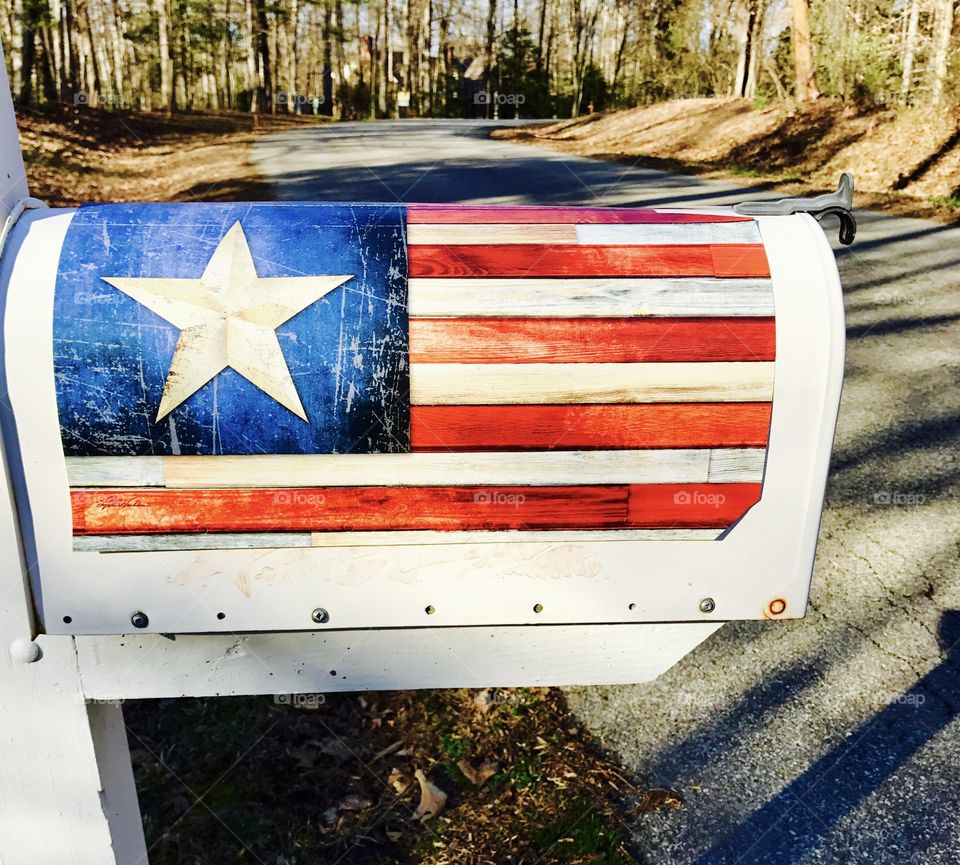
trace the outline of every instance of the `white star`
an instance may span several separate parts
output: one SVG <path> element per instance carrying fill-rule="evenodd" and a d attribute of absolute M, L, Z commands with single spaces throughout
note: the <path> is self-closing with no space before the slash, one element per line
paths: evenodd
<path fill-rule="evenodd" d="M 221 240 L 199 279 L 102 277 L 110 284 L 181 329 L 157 414 L 158 422 L 228 366 L 303 420 L 307 418 L 275 333 L 275 329 L 349 279 L 351 275 L 259 278 L 242 228 L 238 220 Z"/>

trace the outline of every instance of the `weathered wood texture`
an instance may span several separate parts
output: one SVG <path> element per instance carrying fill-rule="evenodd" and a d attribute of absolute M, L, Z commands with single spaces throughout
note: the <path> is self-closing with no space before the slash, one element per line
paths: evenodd
<path fill-rule="evenodd" d="M 266 533 L 231 533 L 131 535 L 83 535 L 75 538 L 74 548 L 79 551 L 112 553 L 193 550 L 222 550 L 251 548 L 272 549 L 283 548 L 397 546 L 540 543 L 571 544 L 647 541 L 714 541 L 720 529 L 668 529 L 623 529 L 612 531 L 535 530 L 531 531 L 509 530 L 493 533 L 485 531 L 402 531 Z"/>
<path fill-rule="evenodd" d="M 760 482 L 765 454 L 762 448 L 696 448 L 678 449 L 606 450 L 519 453 L 505 452 L 434 452 L 388 455 L 285 455 L 201 457 L 161 457 L 160 474 L 155 473 L 156 457 L 71 458 L 69 464 L 71 486 L 136 487 L 138 479 L 151 476 L 155 486 L 184 489 L 203 488 L 339 486 L 356 487 L 380 485 L 387 474 L 393 486 L 449 486 L 452 477 L 462 484 L 529 485 L 601 483 L 709 483 L 718 471 L 737 472 L 743 481 Z M 126 502 L 132 501 L 125 491 L 118 490 L 117 496 Z M 103 474 L 111 479 L 110 485 L 100 481 Z M 100 467 L 113 461 L 102 473 Z"/>
<path fill-rule="evenodd" d="M 769 401 L 772 397 L 774 364 L 770 362 L 715 362 L 711 363 L 610 363 L 557 365 L 537 363 L 523 364 L 423 364 L 411 369 L 411 401 L 413 405 L 636 403 L 691 401 L 727 401 L 734 402 Z"/>
<path fill-rule="evenodd" d="M 349 423 L 354 400 L 390 401 L 369 420 L 398 445 L 371 449 L 346 442 L 302 451 L 244 445 L 238 450 L 135 457 L 87 455 L 69 462 L 77 534 L 102 536 L 90 549 L 178 548 L 171 534 L 210 532 L 197 548 L 213 549 L 219 535 L 237 533 L 225 546 L 293 545 L 346 543 L 348 533 L 444 533 L 724 528 L 755 502 L 763 482 L 776 350 L 772 287 L 765 250 L 755 220 L 720 214 L 605 209 L 414 206 L 405 210 L 405 308 L 380 310 L 391 323 L 381 336 L 340 338 L 334 368 L 378 369 L 378 352 L 403 353 L 405 388 L 376 396 L 380 373 L 358 388 L 339 389 L 329 412 L 300 401 L 269 324 L 283 325 L 295 350 L 332 338 L 336 315 L 316 319 L 318 330 L 297 331 L 305 313 L 362 311 L 364 291 L 381 295 L 361 259 L 344 254 L 344 245 L 395 258 L 397 231 L 383 237 L 350 229 L 359 215 L 342 209 L 283 211 L 289 231 L 310 224 L 312 236 L 334 231 L 340 276 L 312 276 L 299 259 L 296 277 L 261 274 L 250 253 L 259 243 L 280 243 L 273 222 L 251 222 L 249 233 L 238 216 L 207 262 L 203 274 L 240 269 L 248 308 L 243 306 L 235 348 L 219 346 L 211 362 L 236 369 L 263 393 L 254 393 L 269 415 L 278 401 L 308 425 Z M 191 304 L 187 295 L 206 295 L 189 279 L 141 274 L 105 279 L 168 321 L 189 312 L 166 383 L 160 415 L 204 392 L 210 369 L 176 363 L 197 316 L 219 329 L 230 310 Z M 250 286 L 303 293 L 281 316 L 256 304 Z M 327 385 L 310 357 L 294 353 L 291 368 L 318 393 Z M 271 373 L 238 359 L 253 326 Z M 377 213 L 367 208 L 360 215 L 378 227 Z M 244 424 L 260 423 L 258 412 L 246 412 Z M 175 400 L 166 400 L 172 377 L 178 390 Z M 154 539 L 123 541 L 123 537 L 142 533 Z M 396 265 L 378 279 L 398 279 Z M 124 214 L 135 223 L 148 215 Z M 271 255 L 287 255 L 281 243 Z"/>
<path fill-rule="evenodd" d="M 578 449 L 748 447 L 763 447 L 767 443 L 771 413 L 771 403 L 682 403 L 593 405 L 415 406 L 411 413 L 411 443 L 414 450 L 567 450 Z"/>
<path fill-rule="evenodd" d="M 520 225 L 500 223 L 472 224 L 441 223 L 437 224 L 414 223 L 408 226 L 408 241 L 411 245 L 514 244 L 606 244 L 614 245 L 663 244 L 669 245 L 688 244 L 733 243 L 758 244 L 761 238 L 754 222 L 747 221 L 731 224 L 706 223 L 613 225 L 609 224 L 578 225 L 570 224 L 524 224 Z"/>
<path fill-rule="evenodd" d="M 131 490 L 127 491 L 74 490 L 72 494 L 75 534 L 145 534 L 181 532 L 344 531 L 397 530 L 459 530 L 667 528 L 723 528 L 759 500 L 761 485 L 757 483 L 723 484 L 636 484 L 579 486 L 427 487 L 317 487 L 274 489 Z"/>
<path fill-rule="evenodd" d="M 412 278 L 449 277 L 473 278 L 488 277 L 563 277 L 686 276 L 751 278 L 769 276 L 769 266 L 762 246 L 749 244 L 713 244 L 620 246 L 585 244 L 573 246 L 540 244 L 502 245 L 495 244 L 450 246 L 425 244 L 408 247 L 408 273 Z"/>
<path fill-rule="evenodd" d="M 410 321 L 410 364 L 427 363 L 483 364 L 488 363 L 612 363 L 743 361 L 772 361 L 775 354 L 775 321 L 771 318 L 659 318 L 613 317 L 600 319 L 542 318 L 479 318 L 461 317 L 456 319 L 436 318 L 415 318 Z"/>
<path fill-rule="evenodd" d="M 649 224 L 720 223 L 753 222 L 752 218 L 729 213 L 680 212 L 668 210 L 621 208 L 557 207 L 480 205 L 409 204 L 407 208 L 407 224 L 429 223 L 481 224 L 546 224 L 550 223 L 567 224 Z"/>
<path fill-rule="evenodd" d="M 578 318 L 640 316 L 755 316 L 768 317 L 774 314 L 772 285 L 768 279 L 670 278 L 531 278 L 501 279 L 469 278 L 456 279 L 412 278 L 409 282 L 409 309 L 411 316 L 428 317 L 574 317 Z"/>

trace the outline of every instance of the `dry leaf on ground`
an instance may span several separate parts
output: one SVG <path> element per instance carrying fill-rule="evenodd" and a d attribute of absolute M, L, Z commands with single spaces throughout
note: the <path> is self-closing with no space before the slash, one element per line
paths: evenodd
<path fill-rule="evenodd" d="M 422 770 L 418 769 L 415 772 L 415 777 L 420 786 L 421 798 L 414 815 L 423 823 L 438 815 L 444 808 L 448 797 L 446 793 L 427 779 Z"/>
<path fill-rule="evenodd" d="M 395 791 L 398 795 L 402 795 L 410 788 L 412 780 L 400 770 L 394 767 L 391 771 L 388 777 L 388 783 Z"/>
<path fill-rule="evenodd" d="M 465 759 L 461 759 L 457 762 L 457 766 L 460 771 L 473 785 L 478 786 L 482 785 L 485 781 L 497 773 L 500 769 L 500 764 L 492 761 L 483 762 L 479 767 L 475 768 Z"/>
<path fill-rule="evenodd" d="M 679 810 L 682 806 L 682 797 L 674 791 L 663 788 L 652 788 L 641 795 L 638 800 L 637 805 L 637 810 L 644 813 L 658 810 L 664 807 L 670 807 Z"/>

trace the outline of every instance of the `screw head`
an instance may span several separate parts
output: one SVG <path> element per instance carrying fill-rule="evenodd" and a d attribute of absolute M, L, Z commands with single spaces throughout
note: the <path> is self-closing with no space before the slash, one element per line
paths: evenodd
<path fill-rule="evenodd" d="M 23 663 L 33 663 L 39 660 L 42 656 L 41 648 L 37 642 L 24 638 L 18 638 L 12 642 L 9 648 L 11 657 L 14 660 Z"/>
<path fill-rule="evenodd" d="M 329 614 L 327 610 L 318 607 L 312 611 L 311 616 L 312 621 L 318 624 L 323 624 L 329 622 Z"/>
<path fill-rule="evenodd" d="M 536 603 L 533 608 L 533 611 L 538 614 L 542 612 L 544 608 L 542 604 L 540 603 Z"/>
<path fill-rule="evenodd" d="M 149 619 L 147 615 L 141 611 L 137 611 L 132 614 L 130 619 L 132 626 L 138 629 L 146 628 L 149 624 Z"/>
<path fill-rule="evenodd" d="M 708 597 L 702 599 L 699 604 L 699 609 L 702 613 L 707 614 L 711 613 L 715 610 L 716 606 L 715 602 L 713 598 Z"/>

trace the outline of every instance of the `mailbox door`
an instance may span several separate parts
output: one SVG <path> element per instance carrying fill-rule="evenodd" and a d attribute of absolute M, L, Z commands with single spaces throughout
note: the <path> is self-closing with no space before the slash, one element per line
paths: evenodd
<path fill-rule="evenodd" d="M 809 216 L 739 218 L 724 210 L 677 212 L 365 205 L 114 205 L 26 214 L 11 235 L 4 320 L 5 371 L 11 406 L 4 430 L 42 624 L 51 633 L 187 632 L 503 624 L 705 621 L 803 615 L 842 377 L 844 322 L 833 253 Z"/>

